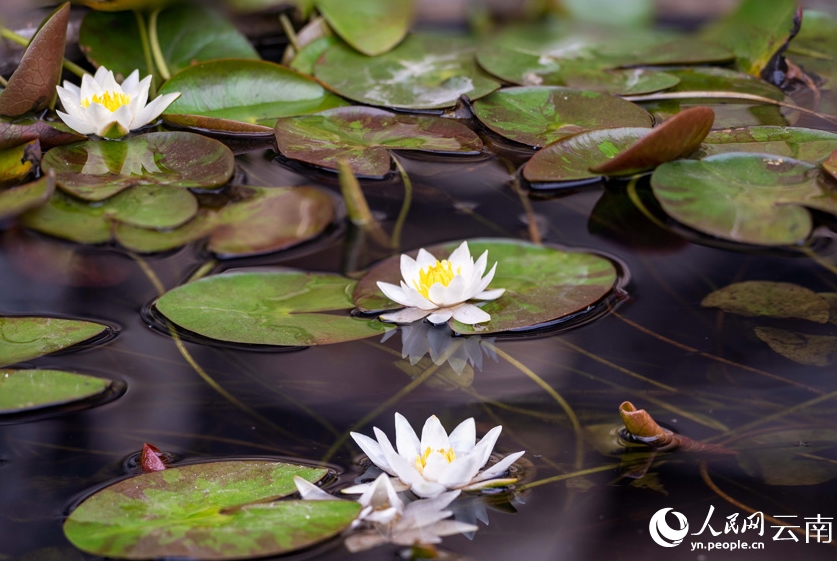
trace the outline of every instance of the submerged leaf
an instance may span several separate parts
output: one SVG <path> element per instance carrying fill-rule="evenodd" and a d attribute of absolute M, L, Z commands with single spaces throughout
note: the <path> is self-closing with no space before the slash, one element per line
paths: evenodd
<path fill-rule="evenodd" d="M 376 320 L 364 320 L 351 317 L 347 311 L 353 306 L 349 296 L 357 283 L 337 275 L 285 271 L 271 272 L 226 273 L 205 278 L 176 288 L 163 295 L 156 303 L 156 308 L 168 319 L 183 328 L 212 339 L 239 343 L 265 345 L 300 346 L 337 343 L 379 335 L 390 328 Z"/>
<path fill-rule="evenodd" d="M 21 116 L 27 113 L 46 109 L 57 96 L 56 87 L 59 83 L 62 67 L 70 9 L 70 2 L 65 2 L 50 15 L 34 36 L 22 57 L 18 67 L 9 79 L 5 89 L 0 92 L 0 116 L 14 117 Z"/>
<path fill-rule="evenodd" d="M 22 362 L 48 354 L 90 339 L 102 333 L 108 328 L 104 325 L 85 321 L 42 317 L 0 317 L 0 366 Z"/>
<path fill-rule="evenodd" d="M 6 370 L 0 370 L 0 415 L 17 413 L 80 401 L 102 393 L 112 386 L 111 380 L 85 375 L 53 370 Z"/>
<path fill-rule="evenodd" d="M 761 477 L 767 485 L 793 486 L 818 485 L 837 478 L 837 464 L 827 458 L 817 459 L 804 457 L 803 455 L 815 455 L 822 451 L 832 449 L 837 443 L 837 431 L 828 429 L 802 428 L 763 432 L 757 432 L 738 441 L 736 447 L 740 450 L 737 460 L 742 469 L 752 477 Z"/>
<path fill-rule="evenodd" d="M 126 479 L 97 492 L 79 505 L 64 523 L 64 535 L 77 547 L 91 554 L 123 559 L 180 558 L 222 560 L 279 555 L 305 548 L 333 537 L 347 527 L 360 511 L 360 505 L 351 501 L 323 501 L 277 500 L 296 491 L 294 475 L 315 483 L 327 474 L 328 470 L 270 461 L 228 461 L 181 466 Z"/>
<path fill-rule="evenodd" d="M 316 0 L 316 8 L 328 22 L 332 29 L 345 41 L 360 52 L 370 56 L 380 55 L 389 51 L 403 40 L 411 24 L 414 10 L 413 0 L 353 0 L 349 2 L 342 0 Z"/>
<path fill-rule="evenodd" d="M 367 177 L 383 177 L 391 170 L 391 159 L 388 150 L 414 150 L 426 152 L 476 154 L 482 149 L 482 143 L 478 136 L 465 126 L 453 120 L 430 116 L 406 115 L 368 107 L 346 107 L 325 111 L 320 114 L 280 119 L 276 122 L 275 133 L 279 151 L 285 156 L 336 171 L 341 160 L 346 160 L 354 174 Z"/>
<path fill-rule="evenodd" d="M 789 283 L 765 281 L 747 281 L 732 284 L 711 293 L 705 297 L 701 303 L 702 307 L 717 307 L 726 312 L 749 317 L 763 316 L 778 318 L 797 318 L 822 323 L 828 322 L 830 307 L 828 301 L 820 295 L 799 285 Z"/>
<path fill-rule="evenodd" d="M 800 364 L 812 366 L 826 366 L 832 364 L 834 359 L 837 355 L 837 337 L 829 336 L 821 336 L 802 333 L 797 333 L 775 328 L 761 327 L 755 327 L 756 336 L 769 345 L 772 350 L 789 359 Z"/>
<path fill-rule="evenodd" d="M 837 133 L 813 129 L 775 126 L 754 126 L 710 131 L 696 156 L 703 157 L 730 152 L 748 152 L 772 154 L 792 158 L 810 163 L 819 163 L 826 159 L 833 151 L 837 151 Z"/>

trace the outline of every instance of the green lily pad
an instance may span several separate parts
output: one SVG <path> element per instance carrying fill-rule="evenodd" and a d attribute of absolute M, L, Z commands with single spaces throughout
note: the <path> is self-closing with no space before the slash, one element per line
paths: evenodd
<path fill-rule="evenodd" d="M 0 370 L 0 415 L 16 413 L 79 401 L 98 395 L 109 389 L 113 381 L 92 376 L 52 370 L 6 370 Z"/>
<path fill-rule="evenodd" d="M 482 149 L 482 142 L 476 134 L 465 126 L 453 120 L 430 116 L 405 115 L 368 107 L 348 107 L 334 109 L 314 115 L 286 118 L 277 121 L 275 129 L 278 149 L 286 157 L 302 161 L 336 171 L 340 159 L 346 159 L 355 175 L 369 177 L 383 177 L 389 172 L 392 164 L 388 150 L 415 150 L 427 152 L 476 154 Z"/>
<path fill-rule="evenodd" d="M 394 2 L 390 0 L 354 0 L 348 3 L 343 0 L 316 0 L 316 8 L 328 22 L 332 29 L 345 41 L 355 49 L 366 55 L 374 56 L 386 53 L 402 41 L 411 25 L 414 9 L 413 0 L 403 0 Z"/>
<path fill-rule="evenodd" d="M 324 52 L 333 46 L 338 44 L 342 41 L 337 36 L 332 35 L 321 37 L 302 47 L 290 63 L 290 68 L 297 71 L 310 76 L 314 74 L 314 66 Z"/>
<path fill-rule="evenodd" d="M 466 95 L 473 101 L 499 88 L 500 84 L 478 67 L 474 58 L 475 46 L 468 40 L 455 37 L 413 34 L 409 36 L 393 50 L 373 58 L 357 52 L 345 45 L 335 45 L 324 53 L 313 69 L 317 78 L 344 97 L 366 104 L 405 109 L 439 109 L 453 107 L 461 95 Z"/>
<path fill-rule="evenodd" d="M 174 6 L 159 13 L 157 21 L 157 35 L 163 59 L 170 73 L 175 73 L 198 62 L 226 58 L 240 58 L 259 59 L 258 54 L 244 35 L 240 33 L 230 21 L 217 12 L 203 6 L 199 8 L 193 6 Z M 123 78 L 128 76 L 134 69 L 139 69 L 142 75 L 147 73 L 145 60 L 135 15 L 130 11 L 114 12 L 91 11 L 86 14 L 79 30 L 79 45 L 87 58 L 95 67 L 104 66 Z"/>
<path fill-rule="evenodd" d="M 46 175 L 32 182 L 5 190 L 0 190 L 0 220 L 14 216 L 41 205 L 49 199 L 55 189 L 55 183 L 54 176 L 50 175 Z"/>
<path fill-rule="evenodd" d="M 41 160 L 41 148 L 37 139 L 24 144 L 4 150 L 0 150 L 0 188 L 21 183 L 21 182 L 34 173 Z"/>
<path fill-rule="evenodd" d="M 44 171 L 54 170 L 59 188 L 77 197 L 90 201 L 102 201 L 134 185 L 163 185 L 186 188 L 210 188 L 222 185 L 231 178 L 234 168 L 234 155 L 223 143 L 205 136 L 184 132 L 156 132 L 136 136 L 120 141 L 92 141 L 54 148 L 45 154 L 42 164 Z"/>
<path fill-rule="evenodd" d="M 791 109 L 745 100 L 728 97 L 706 98 L 670 99 L 638 103 L 649 111 L 659 120 L 665 120 L 686 109 L 698 106 L 706 106 L 712 108 L 716 114 L 714 126 L 718 128 L 726 128 L 750 126 L 786 126 L 798 117 L 798 112 Z M 679 80 L 678 84 L 664 92 L 684 95 L 690 92 L 717 92 L 712 95 L 722 95 L 721 92 L 732 92 L 759 96 L 779 101 L 793 102 L 781 90 L 751 75 L 720 67 L 694 67 L 666 70 Z"/>
<path fill-rule="evenodd" d="M 228 273 L 209 277 L 176 288 L 163 295 L 156 303 L 156 308 L 168 319 L 183 328 L 208 338 L 239 343 L 265 345 L 300 346 L 337 343 L 379 335 L 390 328 L 376 320 L 366 320 L 349 317 L 348 310 L 353 306 L 349 296 L 356 285 L 354 281 L 336 275 L 285 271 L 269 272 Z M 322 312 L 344 311 L 339 314 Z"/>
<path fill-rule="evenodd" d="M 17 117 L 29 113 L 46 109 L 57 96 L 56 86 L 58 86 L 61 74 L 70 10 L 70 2 L 65 2 L 52 12 L 38 30 L 24 53 L 17 68 L 0 94 L 0 116 Z"/>
<path fill-rule="evenodd" d="M 798 318 L 825 324 L 829 319 L 830 305 L 826 299 L 813 291 L 792 283 L 764 281 L 747 281 L 732 284 L 711 293 L 705 297 L 701 303 L 702 307 L 717 307 L 727 312 L 749 317 L 762 316 L 778 318 Z"/>
<path fill-rule="evenodd" d="M 714 119 L 714 111 L 705 107 L 697 107 L 683 111 L 666 121 L 661 125 L 651 130 L 634 144 L 607 161 L 591 168 L 592 172 L 613 176 L 634 174 L 654 168 L 663 163 L 690 155 L 697 149 L 710 130 Z"/>
<path fill-rule="evenodd" d="M 24 225 L 37 231 L 76 242 L 89 244 L 104 243 L 111 239 L 111 226 L 114 221 L 145 228 L 175 228 L 187 222 L 197 214 L 198 206 L 196 198 L 187 190 L 177 189 L 164 185 L 139 185 L 100 203 L 88 203 L 60 193 L 55 193 L 46 204 L 23 215 L 21 219 Z"/>
<path fill-rule="evenodd" d="M 222 131 L 270 134 L 271 128 L 278 118 L 311 113 L 347 105 L 345 101 L 327 91 L 318 83 L 309 77 L 274 63 L 254 60 L 220 60 L 195 64 L 174 75 L 160 90 L 160 94 L 181 92 L 181 96 L 165 110 L 163 118 L 168 123 Z"/>
<path fill-rule="evenodd" d="M 807 72 L 812 72 L 826 79 L 825 89 L 833 90 L 834 79 L 837 75 L 837 59 L 834 55 L 837 50 L 837 17 L 829 13 L 806 9 L 803 14 L 804 24 L 797 35 L 790 44 L 785 55 Z"/>
<path fill-rule="evenodd" d="M 148 253 L 168 250 L 205 237 L 209 237 L 208 250 L 222 257 L 237 257 L 267 253 L 288 248 L 313 238 L 320 234 L 333 222 L 335 215 L 333 198 L 325 191 L 311 187 L 279 188 L 260 188 L 246 187 L 245 200 L 227 205 L 217 211 L 205 210 L 198 217 L 179 228 L 166 232 L 134 227 L 122 224 L 115 226 L 114 236 L 120 244 L 134 251 Z"/>
<path fill-rule="evenodd" d="M 703 38 L 720 43 L 735 54 L 737 69 L 755 76 L 759 76 L 776 53 L 794 36 L 794 17 L 798 8 L 798 2 L 794 0 L 776 0 L 766 3 L 761 0 L 743 0 L 735 11 L 704 29 L 701 34 Z"/>
<path fill-rule="evenodd" d="M 699 158 L 727 152 L 754 152 L 788 157 L 810 163 L 820 163 L 827 159 L 831 153 L 837 149 L 837 134 L 821 130 L 791 127 L 765 126 L 746 127 L 711 131 L 704 140 L 700 149 L 696 154 Z"/>
<path fill-rule="evenodd" d="M 57 146 L 85 140 L 88 138 L 71 131 L 62 123 L 54 123 L 33 119 L 28 119 L 11 122 L 0 119 L 0 150 L 5 150 L 38 139 L 43 150 Z"/>
<path fill-rule="evenodd" d="M 8 365 L 36 358 L 65 348 L 87 340 L 100 334 L 108 328 L 104 325 L 86 321 L 41 317 L 0 317 L 0 365 Z"/>
<path fill-rule="evenodd" d="M 769 345 L 772 350 L 788 359 L 800 364 L 811 366 L 827 366 L 833 363 L 834 359 L 837 355 L 837 337 L 814 335 L 803 333 L 797 333 L 776 328 L 756 327 L 755 332 L 756 336 Z"/>
<path fill-rule="evenodd" d="M 756 433 L 738 441 L 736 446 L 739 450 L 736 459 L 743 470 L 752 477 L 760 477 L 769 485 L 793 486 L 822 484 L 837 477 L 837 464 L 826 459 L 820 460 L 804 457 L 800 454 L 816 455 L 837 445 L 837 431 L 826 429 L 790 429 L 777 431 Z"/>
<path fill-rule="evenodd" d="M 182 558 L 215 560 L 238 559 L 284 554 L 310 546 L 335 536 L 350 525 L 360 510 L 360 505 L 350 501 L 323 501 L 277 500 L 296 491 L 292 477 L 298 476 L 313 482 L 325 476 L 328 470 L 270 461 L 228 461 L 180 466 L 125 479 L 98 492 L 80 504 L 70 515 L 64 525 L 64 534 L 75 546 L 91 554 L 120 559 Z"/>
<path fill-rule="evenodd" d="M 588 130 L 623 127 L 651 127 L 653 123 L 649 114 L 636 105 L 616 97 L 594 92 L 556 87 L 520 87 L 502 89 L 475 102 L 474 107 L 477 118 L 493 131 L 509 139 L 536 147 L 541 147 L 568 135 Z"/>
<path fill-rule="evenodd" d="M 484 334 L 539 327 L 587 309 L 610 293 L 617 280 L 616 268 L 610 260 L 592 253 L 571 252 L 514 240 L 496 239 L 468 240 L 472 255 L 478 256 L 487 250 L 489 267 L 497 261 L 496 274 L 489 288 L 505 288 L 506 292 L 499 298 L 480 307 L 491 315 L 491 320 L 475 327 L 452 321 L 451 326 L 455 332 L 466 334 L 477 333 Z M 356 286 L 352 297 L 356 306 L 363 312 L 397 308 L 401 306 L 387 299 L 376 285 L 379 280 L 397 285 L 401 281 L 400 256 L 393 256 L 372 267 Z M 450 254 L 462 242 L 453 242 L 427 248 L 437 258 Z M 414 258 L 417 252 L 410 253 Z"/>
<path fill-rule="evenodd" d="M 522 172 L 525 179 L 531 183 L 546 182 L 579 181 L 592 179 L 602 176 L 589 170 L 602 164 L 629 148 L 653 129 L 631 127 L 629 128 L 604 129 L 579 133 L 559 140 L 547 146 L 535 154 L 523 168 Z"/>
<path fill-rule="evenodd" d="M 811 217 L 806 207 L 837 214 L 837 199 L 831 187 L 825 185 L 817 166 L 796 160 L 764 154 L 729 153 L 709 157 L 702 160 L 681 160 L 664 164 L 656 169 L 651 179 L 651 185 L 655 196 L 663 209 L 669 216 L 690 227 L 714 236 L 742 243 L 765 245 L 787 245 L 803 241 L 809 234 L 812 227 Z"/>

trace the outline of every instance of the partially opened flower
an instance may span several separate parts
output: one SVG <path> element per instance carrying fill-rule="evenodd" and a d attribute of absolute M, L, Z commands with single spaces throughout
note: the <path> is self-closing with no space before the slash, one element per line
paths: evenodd
<path fill-rule="evenodd" d="M 511 454 L 482 472 L 479 471 L 487 462 L 501 431 L 501 426 L 494 427 L 477 443 L 474 419 L 470 418 L 460 424 L 448 435 L 435 415 L 425 421 L 420 440 L 404 416 L 395 413 L 397 452 L 383 432 L 375 426 L 374 430 L 377 441 L 358 433 L 351 433 L 352 437 L 374 464 L 387 473 L 396 477 L 420 497 L 434 497 L 450 489 L 476 490 L 502 483 L 513 483 L 515 479 L 497 481 L 524 452 L 522 451 Z M 342 492 L 364 492 L 369 485 L 359 485 Z"/>
<path fill-rule="evenodd" d="M 179 92 L 161 95 L 146 104 L 152 76 L 147 76 L 140 81 L 138 69 L 131 73 L 120 85 L 116 81 L 112 72 L 101 65 L 93 76 L 86 74 L 82 79 L 81 87 L 65 81 L 63 87 L 57 86 L 58 95 L 66 112 L 56 111 L 64 123 L 77 132 L 86 135 L 94 134 L 108 138 L 118 138 L 155 120 L 173 102 L 180 96 Z"/>
<path fill-rule="evenodd" d="M 416 259 L 402 253 L 400 266 L 403 279 L 399 286 L 383 282 L 376 284 L 389 299 L 408 307 L 398 311 L 381 315 L 381 320 L 399 323 L 410 323 L 427 317 L 430 322 L 436 324 L 445 322 L 452 318 L 460 322 L 472 325 L 490 320 L 490 315 L 475 305 L 467 302 L 472 299 L 481 300 L 494 300 L 504 293 L 505 289 L 485 290 L 495 275 L 497 263 L 483 276 L 487 266 L 487 250 L 475 262 L 470 253 L 467 242 L 463 242 L 446 260 L 440 261 L 424 249 L 420 249 Z"/>

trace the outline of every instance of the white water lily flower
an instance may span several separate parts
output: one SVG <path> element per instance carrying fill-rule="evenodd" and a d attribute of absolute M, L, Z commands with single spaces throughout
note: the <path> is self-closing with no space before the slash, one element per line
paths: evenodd
<path fill-rule="evenodd" d="M 458 533 L 469 533 L 477 530 L 477 525 L 446 519 L 451 516 L 452 511 L 444 509 L 459 495 L 459 491 L 448 492 L 431 499 L 421 499 L 405 504 L 398 496 L 389 477 L 382 473 L 367 489 L 357 501 L 363 507 L 353 527 L 361 526 L 361 530 L 347 537 L 345 544 L 350 552 L 362 551 L 386 543 L 393 543 L 407 546 L 440 543 L 441 537 Z M 307 481 L 296 476 L 293 481 L 304 500 L 339 500 Z"/>
<path fill-rule="evenodd" d="M 399 323 L 410 323 L 427 317 L 430 322 L 436 324 L 443 323 L 452 318 L 462 323 L 472 325 L 490 320 L 490 315 L 475 305 L 467 302 L 472 299 L 481 300 L 494 300 L 504 293 L 505 289 L 486 290 L 496 271 L 497 263 L 483 277 L 487 264 L 487 250 L 475 262 L 470 253 L 467 242 L 463 242 L 446 260 L 439 261 L 425 249 L 420 249 L 415 260 L 405 254 L 401 255 L 401 272 L 403 279 L 399 286 L 383 282 L 376 284 L 389 299 L 408 307 L 398 311 L 381 315 L 381 320 Z"/>
<path fill-rule="evenodd" d="M 81 88 L 65 80 L 63 87 L 57 86 L 58 95 L 66 112 L 56 111 L 64 123 L 78 133 L 86 135 L 94 134 L 108 138 L 118 138 L 155 120 L 173 102 L 180 96 L 179 92 L 162 95 L 147 103 L 149 89 L 152 77 L 148 75 L 140 81 L 138 69 L 131 73 L 120 85 L 116 81 L 112 72 L 101 65 L 93 76 L 87 74 L 82 77 Z"/>
<path fill-rule="evenodd" d="M 460 424 L 448 435 L 435 415 L 425 421 L 420 440 L 404 416 L 395 413 L 397 452 L 383 432 L 376 427 L 373 428 L 377 441 L 358 433 L 351 433 L 352 437 L 373 463 L 389 474 L 396 477 L 420 497 L 435 497 L 450 489 L 476 490 L 497 484 L 494 480 L 506 472 L 513 462 L 523 455 L 523 451 L 512 454 L 482 472 L 478 471 L 487 463 L 501 430 L 501 426 L 494 427 L 477 444 L 474 418 L 470 418 Z M 368 484 L 342 490 L 348 493 L 366 491 Z M 512 479 L 503 482 L 510 483 L 516 480 Z"/>

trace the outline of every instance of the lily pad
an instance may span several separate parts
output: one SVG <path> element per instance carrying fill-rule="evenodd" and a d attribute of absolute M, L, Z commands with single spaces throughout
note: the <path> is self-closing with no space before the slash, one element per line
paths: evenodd
<path fill-rule="evenodd" d="M 790 44 L 785 54 L 796 64 L 800 66 L 807 72 L 812 72 L 826 79 L 825 87 L 833 92 L 834 79 L 837 75 L 837 59 L 834 55 L 837 50 L 837 17 L 829 13 L 806 9 L 803 14 L 804 24 L 797 35 Z"/>
<path fill-rule="evenodd" d="M 753 152 L 771 154 L 788 157 L 810 163 L 820 163 L 827 159 L 831 153 L 837 149 L 837 134 L 821 130 L 791 127 L 767 126 L 754 126 L 710 131 L 696 156 L 704 157 L 727 152 Z"/>
<path fill-rule="evenodd" d="M 135 136 L 118 142 L 108 141 L 92 141 L 54 148 L 44 155 L 42 166 L 45 171 L 54 170 L 59 188 L 75 196 L 90 201 L 102 201 L 134 185 L 165 185 L 184 188 L 210 188 L 222 185 L 228 181 L 234 171 L 234 157 L 229 148 L 219 141 L 200 135 L 184 132 L 158 132 Z"/>
<path fill-rule="evenodd" d="M 111 386 L 112 381 L 92 376 L 52 370 L 6 370 L 0 370 L 0 415 L 16 413 L 79 401 L 101 394 Z"/>
<path fill-rule="evenodd" d="M 837 149 L 835 149 L 823 163 L 822 166 L 824 171 L 826 172 L 836 180 L 837 180 Z"/>
<path fill-rule="evenodd" d="M 811 366 L 829 366 L 837 356 L 837 337 L 806 334 L 793 332 L 775 328 L 761 327 L 755 327 L 756 336 L 769 345 L 772 350 L 788 359 L 800 364 Z"/>
<path fill-rule="evenodd" d="M 379 335 L 390 328 L 376 320 L 366 320 L 349 317 L 348 310 L 353 306 L 349 296 L 354 289 L 356 282 L 337 275 L 284 271 L 267 272 L 228 273 L 209 277 L 176 288 L 163 295 L 156 303 L 156 308 L 167 318 L 181 327 L 211 339 L 248 344 L 294 346 L 302 346 L 337 343 Z M 335 311 L 344 311 L 340 314 L 330 313 Z"/>
<path fill-rule="evenodd" d="M 49 199 L 55 189 L 55 180 L 53 175 L 49 174 L 41 177 L 41 178 L 32 182 L 5 190 L 0 190 L 0 220 L 20 214 L 30 209 L 41 205 Z"/>
<path fill-rule="evenodd" d="M 56 88 L 61 76 L 67 29 L 70 13 L 70 3 L 65 2 L 52 12 L 38 30 L 23 55 L 17 68 L 0 94 L 0 116 L 17 117 L 29 113 L 46 109 L 57 96 Z"/>
<path fill-rule="evenodd" d="M 6 150 L 0 150 L 0 188 L 12 185 L 18 184 L 34 173 L 41 160 L 41 148 L 37 139 Z"/>
<path fill-rule="evenodd" d="M 383 177 L 391 170 L 391 159 L 388 150 L 416 150 L 426 152 L 476 154 L 482 149 L 482 142 L 476 134 L 465 126 L 453 120 L 430 116 L 405 115 L 368 107 L 347 107 L 334 109 L 314 115 L 281 119 L 277 121 L 275 129 L 279 151 L 285 156 L 336 171 L 339 160 L 346 159 L 355 175 L 369 177 Z"/>
<path fill-rule="evenodd" d="M 701 303 L 702 307 L 717 307 L 727 312 L 749 317 L 762 316 L 778 318 L 798 318 L 825 324 L 829 320 L 830 306 L 828 300 L 816 293 L 797 284 L 766 281 L 747 281 L 732 284 L 711 293 L 705 297 Z"/>
<path fill-rule="evenodd" d="M 469 334 L 478 332 L 483 334 L 540 327 L 588 309 L 612 291 L 617 279 L 616 268 L 610 260 L 595 254 L 569 251 L 512 240 L 496 239 L 468 240 L 472 255 L 478 256 L 487 249 L 489 265 L 497 261 L 496 274 L 489 288 L 505 288 L 506 292 L 499 298 L 487 303 L 481 308 L 491 315 L 491 320 L 476 327 L 453 321 L 450 326 L 458 333 Z M 399 304 L 388 300 L 377 286 L 377 280 L 397 284 L 400 280 L 400 256 L 393 256 L 372 267 L 357 285 L 353 297 L 356 306 L 364 312 L 398 308 Z M 453 242 L 427 248 L 434 256 L 448 256 L 462 242 Z"/>
<path fill-rule="evenodd" d="M 285 249 L 311 239 L 320 234 L 333 222 L 335 215 L 333 198 L 323 190 L 311 187 L 279 188 L 260 188 L 246 187 L 245 200 L 230 204 L 217 211 L 206 210 L 193 220 L 179 228 L 164 232 L 119 224 L 114 230 L 115 239 L 125 247 L 143 253 L 157 252 L 172 249 L 201 238 L 209 237 L 208 249 L 221 257 L 237 257 L 261 254 Z"/>
<path fill-rule="evenodd" d="M 825 185 L 818 168 L 811 164 L 788 158 L 762 154 L 730 153 L 712 156 L 702 160 L 682 160 L 664 164 L 656 169 L 651 179 L 651 185 L 655 196 L 666 213 L 683 224 L 717 237 L 743 243 L 763 245 L 787 245 L 803 241 L 809 234 L 812 227 L 811 215 L 803 206 L 837 214 L 837 197 L 830 186 Z"/>
<path fill-rule="evenodd" d="M 335 536 L 348 526 L 360 511 L 360 505 L 350 501 L 275 500 L 295 492 L 293 477 L 298 476 L 313 482 L 326 475 L 328 470 L 270 461 L 228 461 L 174 467 L 125 479 L 98 492 L 80 504 L 70 515 L 64 525 L 65 536 L 77 547 L 91 554 L 121 559 L 180 558 L 223 560 L 279 555 L 305 548 Z"/>
<path fill-rule="evenodd" d="M 547 146 L 535 154 L 522 169 L 523 177 L 530 182 L 560 182 L 589 180 L 602 176 L 589 170 L 604 163 L 630 147 L 653 129 L 630 127 L 628 128 L 604 129 L 579 133 L 559 140 Z"/>
<path fill-rule="evenodd" d="M 742 469 L 752 477 L 760 477 L 769 485 L 793 486 L 816 485 L 829 481 L 837 477 L 837 464 L 826 459 L 818 460 L 801 456 L 801 454 L 816 455 L 822 451 L 834 448 L 837 443 L 837 431 L 826 429 L 789 429 L 770 432 L 760 432 L 739 441 L 735 446 L 740 450 L 737 459 Z"/>
<path fill-rule="evenodd" d="M 220 131 L 268 134 L 278 118 L 311 113 L 347 105 L 345 101 L 327 91 L 318 83 L 309 77 L 274 63 L 254 60 L 221 60 L 195 64 L 174 75 L 160 90 L 160 94 L 181 92 L 181 96 L 169 106 L 163 116 L 166 122 L 181 126 L 190 126 Z"/>
<path fill-rule="evenodd" d="M 215 11 L 202 6 L 175 6 L 160 12 L 157 21 L 157 35 L 161 54 L 170 73 L 175 73 L 198 62 L 226 58 L 244 58 L 259 59 L 258 54 L 244 35 L 240 33 L 230 21 Z M 113 12 L 90 11 L 86 14 L 79 31 L 79 45 L 87 58 L 95 67 L 104 66 L 124 78 L 135 69 L 140 69 L 141 74 L 145 74 L 146 65 L 135 14 L 129 11 Z"/>
<path fill-rule="evenodd" d="M 345 97 L 366 104 L 405 109 L 439 109 L 453 107 L 461 95 L 466 95 L 473 101 L 499 88 L 500 84 L 478 67 L 474 58 L 475 46 L 468 40 L 454 37 L 419 34 L 409 35 L 399 46 L 383 55 L 372 58 L 357 52 L 345 45 L 335 45 L 324 53 L 314 68 L 314 76 Z"/>
<path fill-rule="evenodd" d="M 652 127 L 652 119 L 646 111 L 634 104 L 613 96 L 594 92 L 556 87 L 520 87 L 502 89 L 475 102 L 474 107 L 477 118 L 493 131 L 509 139 L 536 147 L 541 147 L 568 135 L 589 130 L 622 127 Z"/>
<path fill-rule="evenodd" d="M 354 48 L 364 54 L 374 56 L 386 53 L 403 40 L 411 24 L 414 10 L 413 0 L 354 0 L 348 3 L 343 0 L 316 0 L 316 7 L 332 28 L 341 38 Z"/>
<path fill-rule="evenodd" d="M 591 168 L 591 172 L 609 175 L 629 175 L 654 168 L 663 163 L 690 155 L 697 149 L 710 130 L 714 119 L 714 111 L 705 107 L 696 107 L 684 111 L 666 121 L 661 125 L 651 130 L 642 138 L 628 148 L 607 161 Z"/>
<path fill-rule="evenodd" d="M 36 358 L 65 348 L 87 340 L 102 333 L 108 328 L 104 325 L 85 321 L 43 317 L 0 317 L 0 365 L 8 365 Z"/>
<path fill-rule="evenodd" d="M 87 137 L 59 127 L 67 127 L 61 123 L 51 123 L 44 121 L 32 119 L 26 119 L 13 122 L 0 120 L 0 150 L 5 150 L 38 139 L 43 150 L 57 146 L 86 140 Z"/>
<path fill-rule="evenodd" d="M 45 205 L 22 216 L 23 224 L 37 231 L 76 242 L 89 244 L 104 243 L 110 240 L 112 221 L 121 222 L 144 228 L 174 228 L 185 223 L 195 216 L 198 210 L 197 199 L 187 190 L 176 189 L 163 185 L 140 185 L 115 196 L 102 203 L 88 203 L 60 193 L 55 193 Z"/>

